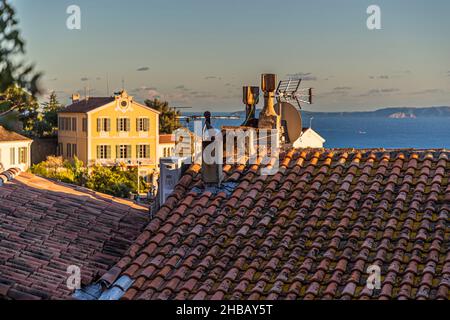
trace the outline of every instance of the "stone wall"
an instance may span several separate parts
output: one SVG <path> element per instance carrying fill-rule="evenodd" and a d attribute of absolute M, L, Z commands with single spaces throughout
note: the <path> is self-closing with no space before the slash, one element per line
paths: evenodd
<path fill-rule="evenodd" d="M 46 160 L 47 156 L 57 155 L 57 137 L 51 138 L 35 138 L 31 146 L 31 165 L 36 164 Z"/>

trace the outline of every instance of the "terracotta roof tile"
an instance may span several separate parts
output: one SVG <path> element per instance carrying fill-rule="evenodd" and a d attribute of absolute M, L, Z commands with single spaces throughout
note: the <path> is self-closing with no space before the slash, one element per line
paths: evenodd
<path fill-rule="evenodd" d="M 103 274 L 102 281 L 109 286 L 123 272 L 122 268 L 131 261 L 124 260 L 123 265 L 114 266 L 126 252 L 128 248 L 143 230 L 148 221 L 147 210 L 128 201 L 117 201 L 112 197 L 88 191 L 78 187 L 54 182 L 26 173 L 18 175 L 16 171 L 15 178 L 0 186 L 0 281 L 0 299 L 69 299 L 71 292 L 66 286 L 68 265 L 78 265 L 81 269 L 82 284 L 87 284 L 97 280 Z M 141 245 L 147 242 L 141 241 Z"/>
<path fill-rule="evenodd" d="M 259 176 L 257 166 L 226 166 L 226 176 L 239 184 L 229 196 L 222 192 L 216 195 L 194 189 L 202 187 L 198 166 L 188 171 L 181 180 L 174 193 L 146 229 L 151 235 L 142 236 L 128 254 L 129 262 L 119 264 L 124 275 L 131 266 L 135 279 L 145 275 L 147 286 L 130 288 L 124 298 L 157 299 L 448 299 L 450 284 L 450 254 L 448 250 L 448 219 L 450 207 L 449 164 L 448 151 L 390 151 L 368 150 L 352 151 L 338 150 L 328 151 L 290 150 L 281 160 L 282 171 L 273 176 Z M 381 266 L 382 285 L 380 290 L 369 290 L 366 285 L 368 277 L 367 268 L 374 264 Z M 148 259 L 140 259 L 142 253 L 148 254 Z"/>

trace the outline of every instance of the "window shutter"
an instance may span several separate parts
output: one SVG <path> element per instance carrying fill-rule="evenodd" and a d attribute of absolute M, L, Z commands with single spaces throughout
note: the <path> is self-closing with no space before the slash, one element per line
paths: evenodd
<path fill-rule="evenodd" d="M 128 158 L 132 158 L 132 150 L 131 145 L 127 145 L 126 148 L 126 156 L 127 160 Z"/>
<path fill-rule="evenodd" d="M 101 120 L 99 117 L 97 120 L 97 132 L 100 132 L 101 130 Z"/>
<path fill-rule="evenodd" d="M 108 117 L 106 120 L 106 131 L 109 132 L 111 131 L 111 121 Z"/>
<path fill-rule="evenodd" d="M 125 122 L 126 126 L 125 131 L 128 132 L 131 130 L 131 122 L 129 118 L 127 118 L 126 120 L 125 118 Z"/>
<path fill-rule="evenodd" d="M 107 159 L 111 159 L 111 146 L 106 146 L 106 157 Z"/>
<path fill-rule="evenodd" d="M 117 159 L 121 159 L 120 150 L 120 146 L 118 145 L 116 145 L 116 157 Z"/>
<path fill-rule="evenodd" d="M 120 125 L 120 118 L 117 118 L 116 121 L 116 131 L 119 132 L 121 131 L 120 128 L 121 130 Z"/>

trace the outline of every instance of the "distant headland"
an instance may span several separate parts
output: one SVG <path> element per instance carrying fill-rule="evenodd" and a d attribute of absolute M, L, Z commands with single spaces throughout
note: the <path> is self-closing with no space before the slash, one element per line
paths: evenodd
<path fill-rule="evenodd" d="M 399 107 L 385 108 L 373 111 L 342 112 L 318 112 L 302 111 L 302 115 L 308 117 L 362 117 L 366 118 L 368 117 L 381 118 L 404 119 L 422 118 L 431 117 L 450 117 L 450 106 L 441 106 L 437 107 L 425 107 L 421 108 Z M 233 112 L 232 115 L 241 116 L 246 116 L 244 111 Z"/>

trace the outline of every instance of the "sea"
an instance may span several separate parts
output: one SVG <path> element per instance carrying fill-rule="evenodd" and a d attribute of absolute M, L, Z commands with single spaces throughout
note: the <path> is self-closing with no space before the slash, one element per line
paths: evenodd
<path fill-rule="evenodd" d="M 310 122 L 310 118 L 303 116 L 303 127 L 308 127 L 310 126 L 326 140 L 324 148 L 346 148 L 365 149 L 374 148 L 397 149 L 407 149 L 411 148 L 418 149 L 450 149 L 450 117 L 425 117 L 398 119 L 375 117 L 327 116 L 314 117 Z M 244 120 L 242 116 L 238 119 L 213 119 L 212 123 L 214 127 L 219 128 L 224 125 L 229 126 L 236 126 L 242 124 Z M 213 116 L 226 116 L 237 115 L 234 113 L 222 113 L 213 113 Z M 188 115 L 200 115 L 196 113 L 189 113 Z M 188 125 L 192 130 L 192 122 Z"/>

